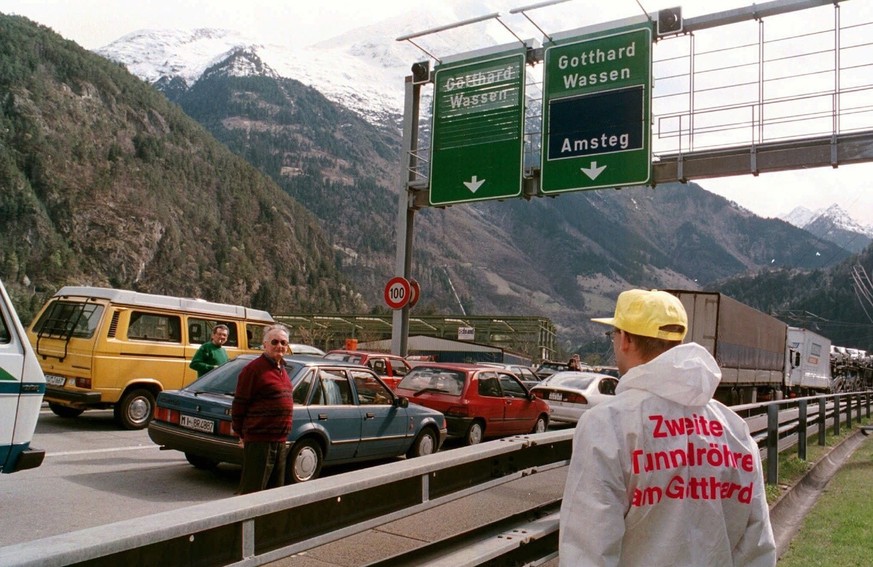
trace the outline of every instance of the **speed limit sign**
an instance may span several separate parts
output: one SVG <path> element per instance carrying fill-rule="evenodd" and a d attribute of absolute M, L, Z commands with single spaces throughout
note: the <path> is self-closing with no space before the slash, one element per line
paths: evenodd
<path fill-rule="evenodd" d="M 410 308 L 414 307 L 420 298 L 421 292 L 420 285 L 416 279 L 409 279 L 410 289 L 410 298 L 408 303 Z"/>
<path fill-rule="evenodd" d="M 384 292 L 384 298 L 388 307 L 392 309 L 402 309 L 409 302 L 411 294 L 410 282 L 401 276 L 395 276 L 387 282 Z"/>

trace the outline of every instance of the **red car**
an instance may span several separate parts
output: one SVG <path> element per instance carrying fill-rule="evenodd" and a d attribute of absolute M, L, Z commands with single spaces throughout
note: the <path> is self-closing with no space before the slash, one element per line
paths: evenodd
<path fill-rule="evenodd" d="M 550 409 L 545 401 L 531 394 L 515 375 L 508 371 L 498 368 L 489 368 L 474 364 L 452 363 L 425 363 L 416 366 L 402 379 L 395 389 L 398 395 L 407 396 L 411 402 L 440 411 L 445 415 L 449 436 L 463 437 L 467 445 L 479 443 L 484 439 L 511 435 L 544 432 L 548 426 Z"/>
<path fill-rule="evenodd" d="M 331 350 L 324 357 L 328 359 L 340 360 L 368 366 L 377 373 L 388 386 L 394 389 L 403 377 L 411 370 L 411 366 L 404 358 L 397 355 L 384 353 L 353 350 Z"/>

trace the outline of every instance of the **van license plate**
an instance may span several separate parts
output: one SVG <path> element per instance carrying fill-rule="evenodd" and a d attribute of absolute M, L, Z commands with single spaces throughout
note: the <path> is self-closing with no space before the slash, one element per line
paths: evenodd
<path fill-rule="evenodd" d="M 185 415 L 182 415 L 180 419 L 180 425 L 187 428 L 210 433 L 214 432 L 214 421 Z"/>
<path fill-rule="evenodd" d="M 549 400 L 552 401 L 563 401 L 563 397 L 562 393 L 558 392 L 551 392 L 549 395 Z"/>
<path fill-rule="evenodd" d="M 45 379 L 47 384 L 55 386 L 64 386 L 66 381 L 65 377 L 45 374 Z"/>

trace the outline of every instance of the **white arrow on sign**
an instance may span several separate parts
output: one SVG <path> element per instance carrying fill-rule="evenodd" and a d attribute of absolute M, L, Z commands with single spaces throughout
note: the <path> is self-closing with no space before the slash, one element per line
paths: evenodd
<path fill-rule="evenodd" d="M 606 165 L 597 168 L 597 161 L 592 161 L 589 168 L 580 168 L 582 172 L 586 174 L 591 180 L 595 180 L 606 168 Z"/>
<path fill-rule="evenodd" d="M 470 181 L 464 181 L 463 183 L 473 194 L 477 191 L 486 180 L 478 180 L 477 175 L 473 175 Z"/>

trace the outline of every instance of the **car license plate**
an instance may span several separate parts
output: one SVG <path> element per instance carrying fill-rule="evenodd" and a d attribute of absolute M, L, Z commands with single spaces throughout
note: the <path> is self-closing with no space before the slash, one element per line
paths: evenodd
<path fill-rule="evenodd" d="M 51 375 L 46 374 L 45 379 L 47 384 L 55 386 L 65 386 L 66 378 L 61 376 Z"/>
<path fill-rule="evenodd" d="M 214 432 L 214 421 L 185 415 L 180 416 L 180 425 L 187 428 L 199 431 L 210 433 Z"/>
<path fill-rule="evenodd" d="M 552 401 L 563 401 L 563 397 L 562 393 L 558 392 L 551 392 L 549 395 L 549 400 Z"/>

